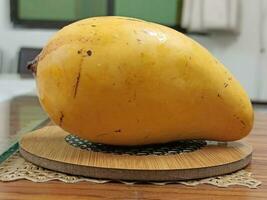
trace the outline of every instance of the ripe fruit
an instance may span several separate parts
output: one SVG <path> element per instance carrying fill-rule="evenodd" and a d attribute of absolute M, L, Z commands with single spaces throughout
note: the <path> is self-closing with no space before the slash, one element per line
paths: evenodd
<path fill-rule="evenodd" d="M 37 83 L 40 101 L 43 107 L 53 121 L 67 131 L 94 142 L 117 145 L 139 145 L 155 143 L 161 143 L 183 139 L 204 139 L 224 141 L 238 140 L 249 133 L 253 124 L 253 110 L 247 94 L 230 72 L 204 48 L 188 37 L 172 29 L 156 24 L 131 18 L 117 17 L 97 17 L 82 20 L 65 27 L 57 33 L 44 48 L 35 64 L 37 68 Z"/>

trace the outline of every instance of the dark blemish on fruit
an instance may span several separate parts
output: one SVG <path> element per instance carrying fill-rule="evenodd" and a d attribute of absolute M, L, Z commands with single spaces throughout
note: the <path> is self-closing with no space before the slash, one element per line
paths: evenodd
<path fill-rule="evenodd" d="M 119 129 L 117 130 L 113 131 L 117 133 L 121 132 L 121 129 Z"/>
<path fill-rule="evenodd" d="M 149 135 L 147 135 L 143 138 L 146 139 L 150 138 L 149 137 Z"/>
<path fill-rule="evenodd" d="M 239 119 L 239 117 L 238 116 L 234 114 L 233 116 L 237 119 Z"/>
<path fill-rule="evenodd" d="M 129 45 L 128 41 L 127 43 L 126 41 L 126 45 Z"/>
<path fill-rule="evenodd" d="M 64 116 L 63 112 L 60 112 L 59 126 L 61 126 L 63 124 Z"/>
<path fill-rule="evenodd" d="M 114 81 L 112 85 L 115 86 L 116 85 Z"/>
<path fill-rule="evenodd" d="M 241 123 L 245 126 L 246 126 L 245 122 L 242 120 L 240 120 Z"/>
<path fill-rule="evenodd" d="M 82 52 L 82 49 L 81 49 L 76 52 L 79 54 L 83 53 Z"/>
<path fill-rule="evenodd" d="M 224 83 L 224 87 L 227 88 L 229 84 L 228 83 Z"/>
<path fill-rule="evenodd" d="M 204 95 L 201 95 L 201 99 L 204 99 Z"/>
<path fill-rule="evenodd" d="M 141 39 L 137 39 L 137 40 L 140 44 L 141 40 Z"/>
<path fill-rule="evenodd" d="M 74 93 L 73 97 L 75 98 L 77 94 L 78 88 L 80 81 L 80 79 L 81 69 L 80 69 L 76 78 L 76 82 L 74 88 Z"/>
<path fill-rule="evenodd" d="M 221 98 L 221 96 L 218 92 L 217 97 Z"/>
<path fill-rule="evenodd" d="M 136 98 L 136 91 L 134 91 L 133 99 L 135 100 Z"/>
<path fill-rule="evenodd" d="M 91 27 L 95 27 L 97 26 L 93 24 L 92 26 L 91 24 Z"/>
<path fill-rule="evenodd" d="M 39 60 L 38 55 L 35 59 L 27 63 L 27 65 L 26 65 L 28 70 L 30 70 L 35 76 L 37 72 L 38 58 Z"/>
<path fill-rule="evenodd" d="M 88 50 L 87 53 L 88 56 L 91 56 L 92 55 L 92 51 L 90 50 Z"/>
<path fill-rule="evenodd" d="M 228 80 L 231 81 L 232 79 L 232 77 L 229 77 Z"/>

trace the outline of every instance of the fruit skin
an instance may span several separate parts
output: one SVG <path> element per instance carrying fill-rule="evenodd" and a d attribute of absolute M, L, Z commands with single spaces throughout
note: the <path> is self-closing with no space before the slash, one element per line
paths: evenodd
<path fill-rule="evenodd" d="M 38 58 L 36 79 L 39 92 L 39 99 L 44 109 L 55 123 L 67 131 L 94 142 L 116 145 L 141 145 L 155 143 L 163 143 L 183 139 L 203 139 L 223 141 L 229 141 L 241 139 L 249 133 L 253 125 L 253 110 L 249 99 L 245 91 L 229 71 L 201 45 L 184 35 L 172 29 L 156 24 L 131 18 L 117 17 L 97 17 L 79 21 L 65 27 L 57 33 L 44 48 Z"/>

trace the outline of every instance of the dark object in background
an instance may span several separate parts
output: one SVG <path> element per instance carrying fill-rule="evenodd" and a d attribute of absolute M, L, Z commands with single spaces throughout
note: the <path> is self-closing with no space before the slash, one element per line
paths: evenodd
<path fill-rule="evenodd" d="M 18 63 L 18 72 L 19 74 L 24 76 L 24 75 L 32 77 L 32 73 L 27 67 L 28 62 L 34 60 L 39 53 L 40 53 L 42 49 L 40 48 L 33 48 L 23 47 L 19 50 Z"/>

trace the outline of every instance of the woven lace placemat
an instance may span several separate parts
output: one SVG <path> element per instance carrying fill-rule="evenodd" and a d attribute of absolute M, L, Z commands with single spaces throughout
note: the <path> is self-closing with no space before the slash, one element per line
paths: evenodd
<path fill-rule="evenodd" d="M 111 180 L 95 179 L 79 176 L 75 176 L 62 173 L 42 168 L 31 163 L 27 161 L 17 152 L 16 152 L 0 165 L 0 181 L 14 181 L 18 180 L 23 179 L 29 180 L 35 182 L 45 182 L 53 180 L 61 181 L 67 183 L 75 183 L 83 181 L 101 184 L 111 182 Z M 235 185 L 238 186 L 243 186 L 254 189 L 258 187 L 262 182 L 253 178 L 251 173 L 245 170 L 241 170 L 231 174 L 203 179 L 186 181 L 168 182 L 149 182 L 150 184 L 159 185 L 164 185 L 173 183 L 177 184 L 181 184 L 189 186 L 196 186 L 202 184 L 207 184 L 219 187 L 227 187 Z M 119 182 L 130 185 L 134 184 L 138 184 L 138 182 L 118 181 Z"/>

